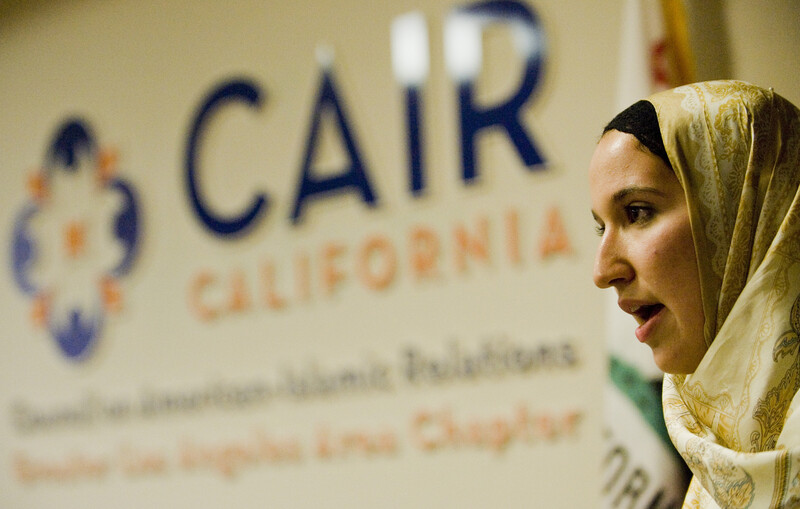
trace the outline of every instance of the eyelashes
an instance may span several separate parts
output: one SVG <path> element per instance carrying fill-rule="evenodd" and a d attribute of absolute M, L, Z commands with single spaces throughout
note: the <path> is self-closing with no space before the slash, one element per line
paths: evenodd
<path fill-rule="evenodd" d="M 655 218 L 656 212 L 652 206 L 643 204 L 631 204 L 625 206 L 623 212 L 623 216 L 625 220 L 624 226 L 635 225 L 645 225 Z M 596 235 L 601 236 L 605 233 L 606 227 L 598 221 L 597 217 L 595 217 L 596 224 L 594 228 Z"/>

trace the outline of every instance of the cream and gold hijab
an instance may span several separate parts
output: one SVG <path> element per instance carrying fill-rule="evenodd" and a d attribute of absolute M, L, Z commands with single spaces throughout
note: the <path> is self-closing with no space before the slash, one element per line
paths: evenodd
<path fill-rule="evenodd" d="M 738 81 L 718 81 L 688 85 L 654 95 L 648 99 L 655 105 L 666 151 L 686 194 L 698 260 L 705 320 L 705 336 L 709 349 L 694 374 L 665 376 L 663 407 L 670 436 L 694 474 L 684 507 L 763 508 L 800 506 L 800 326 L 800 110 L 772 91 Z"/>

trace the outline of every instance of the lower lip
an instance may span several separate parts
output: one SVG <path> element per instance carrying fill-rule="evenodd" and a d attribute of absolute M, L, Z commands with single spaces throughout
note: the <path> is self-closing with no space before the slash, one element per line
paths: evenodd
<path fill-rule="evenodd" d="M 660 319 L 666 308 L 662 307 L 657 313 L 652 316 L 644 323 L 635 330 L 635 334 L 638 340 L 642 343 L 647 343 L 650 338 L 653 334 L 656 327 Z"/>

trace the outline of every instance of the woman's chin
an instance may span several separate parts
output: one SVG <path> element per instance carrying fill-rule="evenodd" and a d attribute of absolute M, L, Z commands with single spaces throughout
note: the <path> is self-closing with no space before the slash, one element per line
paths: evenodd
<path fill-rule="evenodd" d="M 687 363 L 687 359 L 680 356 L 669 355 L 664 352 L 657 352 L 655 349 L 653 352 L 655 365 L 662 371 L 667 374 L 678 375 L 688 375 L 694 373 L 697 367 L 697 363 Z"/>

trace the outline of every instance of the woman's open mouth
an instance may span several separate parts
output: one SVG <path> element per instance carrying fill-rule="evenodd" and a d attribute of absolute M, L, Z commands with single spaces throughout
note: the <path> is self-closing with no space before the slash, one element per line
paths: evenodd
<path fill-rule="evenodd" d="M 638 320 L 642 324 L 648 320 L 653 316 L 659 312 L 664 306 L 661 304 L 655 304 L 651 305 L 646 305 L 639 307 L 636 311 L 632 313 Z"/>

